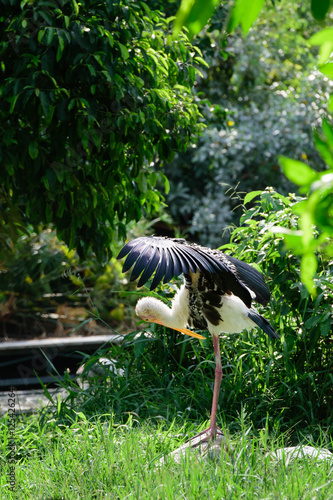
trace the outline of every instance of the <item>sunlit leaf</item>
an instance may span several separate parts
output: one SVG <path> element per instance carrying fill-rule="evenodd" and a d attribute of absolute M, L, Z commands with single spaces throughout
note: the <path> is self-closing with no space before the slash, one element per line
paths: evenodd
<path fill-rule="evenodd" d="M 330 77 L 328 78 L 333 78 L 333 63 L 327 63 L 319 66 L 318 68 L 324 75 Z"/>
<path fill-rule="evenodd" d="M 182 0 L 181 4 L 177 13 L 174 25 L 174 31 L 173 36 L 176 38 L 184 25 L 188 28 L 190 38 L 202 30 L 213 13 L 216 7 L 220 4 L 220 0 L 209 0 L 205 1 L 195 0 Z"/>
<path fill-rule="evenodd" d="M 313 253 L 308 253 L 303 255 L 301 261 L 301 279 L 311 295 L 314 296 L 316 295 L 316 292 L 313 280 L 315 273 L 317 269 L 317 259 Z"/>
<path fill-rule="evenodd" d="M 332 93 L 329 97 L 328 104 L 328 111 L 332 113 L 333 111 L 333 95 Z"/>
<path fill-rule="evenodd" d="M 290 180 L 296 184 L 302 186 L 311 184 L 315 179 L 317 177 L 317 173 L 310 167 L 306 164 L 297 160 L 281 156 L 279 156 L 279 162 L 281 165 L 285 174 L 288 178 Z"/>
<path fill-rule="evenodd" d="M 252 191 L 246 194 L 244 198 L 244 205 L 252 201 L 253 199 L 254 198 L 260 195 L 261 195 L 262 191 L 260 190 L 256 190 L 258 191 Z"/>
<path fill-rule="evenodd" d="M 231 13 L 227 28 L 229 32 L 233 31 L 238 25 L 240 25 L 245 36 L 257 18 L 263 6 L 265 0 L 235 0 L 235 3 Z"/>
<path fill-rule="evenodd" d="M 333 152 L 333 131 L 332 127 L 328 122 L 326 119 L 324 119 L 322 125 L 322 129 L 327 139 L 327 141 L 329 145 Z"/>
<path fill-rule="evenodd" d="M 328 27 L 314 34 L 308 41 L 311 45 L 320 45 L 326 42 L 332 42 L 333 40 L 333 29 L 332 27 Z"/>
<path fill-rule="evenodd" d="M 329 58 L 333 50 L 333 27 L 328 27 L 318 32 L 309 39 L 309 43 L 312 45 L 320 45 L 319 53 L 318 64 L 323 65 Z"/>

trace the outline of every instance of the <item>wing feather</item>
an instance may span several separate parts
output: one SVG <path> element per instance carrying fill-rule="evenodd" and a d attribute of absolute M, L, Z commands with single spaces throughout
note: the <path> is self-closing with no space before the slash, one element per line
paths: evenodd
<path fill-rule="evenodd" d="M 210 273 L 214 273 L 216 272 L 216 268 L 212 265 L 209 258 L 208 259 L 206 254 L 203 258 L 200 253 L 188 246 L 187 250 L 190 254 L 197 264 L 197 268 L 201 271 L 207 271 Z"/>
<path fill-rule="evenodd" d="M 164 283 L 169 282 L 174 276 L 178 276 L 183 273 L 182 272 L 182 268 L 181 263 L 178 258 L 176 254 L 173 250 L 172 248 L 167 250 L 169 251 L 168 252 L 170 257 L 170 261 L 172 261 L 172 264 L 165 275 L 163 282 Z"/>
<path fill-rule="evenodd" d="M 213 282 L 240 297 L 247 306 L 251 307 L 251 295 L 247 286 L 252 289 L 249 285 L 250 278 L 245 268 L 230 260 L 226 260 L 222 252 L 223 260 L 215 256 L 210 249 L 187 243 L 182 239 L 151 236 L 153 237 L 142 237 L 132 240 L 126 244 L 120 252 L 117 258 L 121 259 L 127 255 L 123 269 L 124 273 L 134 265 L 130 280 L 133 281 L 139 277 L 138 286 L 145 284 L 155 271 L 155 274 L 150 289 L 154 290 L 160 281 L 168 282 L 174 276 L 178 276 L 182 273 L 186 274 L 190 271 L 194 273 L 198 270 L 208 275 Z M 262 295 L 264 290 L 261 286 Z"/>
<path fill-rule="evenodd" d="M 166 269 L 166 264 L 168 259 L 165 255 L 163 251 L 163 247 L 160 251 L 161 253 L 160 260 L 150 287 L 150 290 L 154 290 L 162 279 L 164 277 Z"/>
<path fill-rule="evenodd" d="M 166 248 L 164 248 L 163 251 L 165 256 L 166 266 L 165 273 L 163 281 L 163 283 L 168 283 L 175 275 L 175 269 L 173 256 L 173 252 Z"/>
<path fill-rule="evenodd" d="M 130 246 L 130 243 L 134 242 L 137 240 L 132 240 L 127 244 L 128 246 L 127 250 L 125 254 L 125 255 L 128 253 L 127 257 L 124 263 L 123 270 L 121 271 L 126 272 L 130 269 L 137 259 L 138 255 L 140 255 L 141 251 L 141 250 L 144 246 L 144 242 L 140 241 L 137 241 L 137 244 L 132 244 L 134 245 Z M 122 258 L 118 256 L 117 258 Z"/>
<path fill-rule="evenodd" d="M 181 273 L 186 274 L 190 273 L 189 272 L 189 263 L 186 259 L 185 257 L 177 246 L 176 246 L 172 249 L 172 253 L 174 253 L 178 258 L 180 262 L 181 275 Z"/>
<path fill-rule="evenodd" d="M 139 257 L 136 261 L 131 273 L 131 277 L 130 280 L 131 282 L 138 278 L 140 275 L 143 269 L 146 269 L 146 267 L 149 261 L 149 255 L 147 255 L 149 248 L 147 245 L 142 251 Z"/>
<path fill-rule="evenodd" d="M 233 265 L 236 269 L 236 273 L 239 279 L 254 292 L 255 296 L 255 300 L 263 305 L 267 305 L 270 299 L 270 293 L 268 288 L 265 282 L 263 275 L 253 267 L 248 264 L 228 255 L 224 255 Z"/>
<path fill-rule="evenodd" d="M 150 278 L 157 266 L 159 262 L 160 258 L 159 251 L 157 247 L 156 247 L 152 249 L 152 252 L 149 261 L 148 261 L 138 282 L 138 286 L 140 287 L 144 285 Z"/>

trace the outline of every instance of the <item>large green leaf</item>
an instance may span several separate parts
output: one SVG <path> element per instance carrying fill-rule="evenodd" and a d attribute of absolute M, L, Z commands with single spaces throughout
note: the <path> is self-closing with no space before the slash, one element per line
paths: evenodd
<path fill-rule="evenodd" d="M 302 256 L 301 263 L 301 278 L 306 287 L 310 293 L 314 296 L 316 295 L 313 280 L 313 278 L 317 269 L 317 259 L 314 253 L 307 253 Z"/>
<path fill-rule="evenodd" d="M 297 160 L 281 156 L 279 158 L 279 162 L 281 165 L 286 176 L 293 182 L 301 186 L 309 185 L 317 178 L 317 173 L 306 164 Z"/>
<path fill-rule="evenodd" d="M 239 24 L 241 27 L 245 36 L 257 18 L 263 6 L 265 0 L 235 0 L 234 6 L 231 12 L 228 24 L 228 31 L 233 31 Z"/>
<path fill-rule="evenodd" d="M 324 19 L 330 7 L 330 0 L 311 0 L 311 10 L 313 15 L 315 19 L 320 21 Z"/>
<path fill-rule="evenodd" d="M 315 34 L 308 40 L 311 45 L 320 45 L 319 53 L 318 64 L 322 65 L 329 59 L 331 54 L 333 50 L 333 28 L 329 27 L 320 31 Z"/>
<path fill-rule="evenodd" d="M 177 13 L 174 25 L 174 37 L 178 36 L 178 35 L 184 25 L 189 31 L 189 36 L 191 37 L 198 33 L 202 30 L 213 13 L 216 7 L 221 3 L 220 0 L 182 0 L 180 7 Z"/>

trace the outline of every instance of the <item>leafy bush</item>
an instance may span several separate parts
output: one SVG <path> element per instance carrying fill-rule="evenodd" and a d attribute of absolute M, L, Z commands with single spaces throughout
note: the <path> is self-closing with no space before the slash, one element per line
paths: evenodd
<path fill-rule="evenodd" d="M 15 3 L 2 0 L 0 20 L 1 85 L 0 160 L 3 167 L 0 172 L 0 195 L 4 213 L 12 216 L 0 218 L 0 226 L 9 224 L 10 236 L 16 237 L 15 228 L 29 221 L 36 228 L 40 223 L 53 224 L 60 238 L 82 255 L 87 255 L 92 248 L 100 259 L 108 253 L 111 241 L 116 236 L 126 237 L 126 223 L 142 218 L 142 210 L 150 212 L 158 209 L 162 196 L 156 188 L 156 181 L 165 182 L 164 173 L 153 168 L 153 164 L 172 159 L 176 150 L 185 148 L 191 135 L 200 129 L 197 119 L 198 111 L 191 94 L 197 66 L 201 64 L 200 51 L 192 46 L 182 33 L 175 42 L 169 39 L 171 19 L 166 19 L 162 13 L 151 11 L 146 4 L 129 1 L 112 2 L 63 0 Z M 26 217 L 19 218 L 10 208 L 18 205 Z"/>
<path fill-rule="evenodd" d="M 54 231 L 46 230 L 35 233 L 30 229 L 27 234 L 18 238 L 15 246 L 8 251 L 6 262 L 0 262 L 0 310 L 1 332 L 5 337 L 20 338 L 43 335 L 52 336 L 56 330 L 60 316 L 72 331 L 80 324 L 80 317 L 85 316 L 101 320 L 113 326 L 119 326 L 127 314 L 126 307 L 132 308 L 134 299 L 128 298 L 124 304 L 120 292 L 129 287 L 121 272 L 121 264 L 114 257 L 104 266 L 95 258 L 82 262 L 75 251 L 69 251 L 68 247 L 59 241 Z M 107 326 L 100 322 L 95 332 L 99 333 L 98 328 Z M 113 245 L 112 250 L 117 253 L 118 248 Z M 62 330 L 55 335 L 62 335 Z"/>
<path fill-rule="evenodd" d="M 330 84 L 315 68 L 316 60 L 307 39 L 316 28 L 314 21 L 309 22 L 308 6 L 296 5 L 283 1 L 270 8 L 263 17 L 253 28 L 246 39 L 234 34 L 226 39 L 216 30 L 207 31 L 198 41 L 209 67 L 203 69 L 204 79 L 197 79 L 195 87 L 202 113 L 207 126 L 195 145 L 185 153 L 180 153 L 165 171 L 172 185 L 167 199 L 172 217 L 183 229 L 187 228 L 193 239 L 215 247 L 226 241 L 223 230 L 232 223 L 238 225 L 240 211 L 233 211 L 240 202 L 226 192 L 230 187 L 242 193 L 271 186 L 278 191 L 285 194 L 294 189 L 280 170 L 278 159 L 280 154 L 311 162 L 318 169 L 326 168 L 316 149 L 312 129 L 319 126 L 326 111 Z M 204 43 L 208 39 L 211 43 L 208 48 Z M 224 16 L 220 23 L 221 28 Z"/>
<path fill-rule="evenodd" d="M 278 155 L 291 155 L 299 160 L 307 159 L 318 167 L 323 167 L 323 163 L 313 144 L 312 127 L 315 120 L 319 120 L 319 114 L 311 111 L 304 103 L 278 93 L 270 93 L 266 98 L 265 104 L 260 106 L 253 102 L 245 107 L 230 108 L 232 115 L 226 127 L 208 126 L 199 139 L 196 147 L 192 149 L 186 163 L 183 156 L 176 162 L 177 167 L 171 166 L 165 171 L 171 183 L 171 189 L 167 199 L 171 213 L 176 220 L 189 225 L 189 232 L 199 239 L 201 243 L 216 247 L 221 244 L 223 228 L 238 221 L 232 211 L 236 204 L 226 192 L 231 186 L 242 192 L 248 192 L 254 189 L 263 189 L 268 185 L 280 190 L 285 194 L 292 189 L 292 185 L 279 169 Z M 174 204 L 177 198 L 178 205 Z"/>
<path fill-rule="evenodd" d="M 331 368 L 333 360 L 332 355 L 332 320 L 331 307 L 333 296 L 332 263 L 321 260 L 315 279 L 318 295 L 312 299 L 300 277 L 300 259 L 285 247 L 282 236 L 277 238 L 270 230 L 277 225 L 290 229 L 297 229 L 298 217 L 292 209 L 300 200 L 293 196 L 286 198 L 271 190 L 266 190 L 260 194 L 260 200 L 242 216 L 241 223 L 245 226 L 235 229 L 232 236 L 232 242 L 228 247 L 235 256 L 258 264 L 268 280 L 268 284 L 272 294 L 270 321 L 275 325 L 281 337 L 281 344 L 273 354 L 272 348 L 269 360 L 267 355 L 262 358 L 252 351 L 253 369 L 258 388 L 263 391 L 265 402 L 264 406 L 270 416 L 278 416 L 287 425 L 288 421 L 303 425 L 318 422 L 326 426 L 332 426 L 333 382 Z M 264 408 L 259 403 L 257 411 Z M 244 201 L 251 201 L 251 195 Z"/>
<path fill-rule="evenodd" d="M 257 430 L 264 427 L 267 419 L 267 427 L 291 432 L 291 428 L 312 434 L 319 424 L 325 429 L 332 428 L 333 380 L 331 369 L 333 345 L 331 307 L 333 295 L 332 265 L 321 261 L 316 278 L 318 294 L 313 300 L 300 280 L 300 260 L 284 247 L 282 238 L 274 236 L 269 230 L 277 224 L 291 228 L 297 227 L 298 218 L 293 209 L 299 199 L 294 196 L 285 197 L 271 190 L 253 193 L 245 201 L 251 203 L 256 195 L 259 199 L 252 208 L 244 211 L 241 227 L 234 229 L 231 243 L 223 249 L 264 271 L 272 296 L 269 313 L 265 307 L 260 310 L 272 323 L 282 338 L 273 342 L 260 331 L 245 332 L 241 335 L 220 335 L 223 372 L 219 410 L 219 416 L 231 426 L 244 409 Z M 126 371 L 122 377 L 110 372 L 109 377 L 97 376 L 89 388 L 74 389 L 63 409 L 62 419 L 80 409 L 88 414 L 114 412 L 116 420 L 127 418 L 128 412 L 133 412 L 141 418 L 149 417 L 155 420 L 180 418 L 184 415 L 196 422 L 209 418 L 213 393 L 215 361 L 211 336 L 206 332 L 206 340 L 199 342 L 188 339 L 174 331 L 149 324 L 142 333 L 134 332 L 128 335 L 123 346 L 116 346 L 97 354 L 117 359 L 119 367 Z M 171 288 L 165 284 L 159 292 L 166 298 L 172 298 Z"/>

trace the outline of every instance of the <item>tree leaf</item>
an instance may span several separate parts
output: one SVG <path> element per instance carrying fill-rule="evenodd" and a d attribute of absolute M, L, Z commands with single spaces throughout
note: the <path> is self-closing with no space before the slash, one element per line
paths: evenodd
<path fill-rule="evenodd" d="M 303 255 L 301 261 L 301 278 L 304 284 L 311 295 L 314 296 L 316 295 L 313 279 L 317 268 L 317 260 L 314 253 L 308 253 Z"/>
<path fill-rule="evenodd" d="M 129 53 L 128 49 L 124 45 L 119 42 L 117 44 L 120 50 L 121 54 L 123 60 L 127 60 L 129 57 Z"/>
<path fill-rule="evenodd" d="M 314 34 L 308 41 L 311 45 L 320 45 L 325 42 L 333 40 L 333 27 L 328 27 Z"/>
<path fill-rule="evenodd" d="M 252 199 L 260 195 L 261 195 L 262 191 L 260 190 L 256 190 L 258 191 L 252 191 L 246 194 L 244 198 L 244 205 L 252 201 Z"/>
<path fill-rule="evenodd" d="M 137 181 L 139 189 L 141 193 L 145 193 L 147 190 L 147 178 L 144 172 L 141 171 L 138 176 Z"/>
<path fill-rule="evenodd" d="M 331 319 L 329 316 L 324 322 L 320 322 L 320 331 L 322 336 L 325 337 L 328 335 L 331 329 Z"/>
<path fill-rule="evenodd" d="M 65 44 L 64 40 L 60 34 L 58 37 L 58 47 L 56 56 L 56 60 L 58 63 L 60 59 L 61 59 L 63 51 Z"/>
<path fill-rule="evenodd" d="M 333 63 L 328 63 L 320 65 L 319 65 L 318 69 L 326 76 L 330 77 L 328 78 L 333 78 Z"/>
<path fill-rule="evenodd" d="M 314 35 L 308 40 L 311 45 L 320 45 L 318 64 L 321 65 L 325 63 L 329 58 L 333 50 L 333 28 L 329 27 L 318 32 Z"/>
<path fill-rule="evenodd" d="M 229 32 L 233 31 L 238 25 L 240 25 L 245 36 L 257 18 L 263 6 L 265 0 L 235 0 L 234 6 L 231 12 L 227 28 Z"/>
<path fill-rule="evenodd" d="M 301 186 L 305 185 L 309 185 L 317 178 L 317 173 L 306 164 L 297 160 L 281 156 L 279 156 L 279 162 L 283 169 L 285 175 L 293 182 Z"/>
<path fill-rule="evenodd" d="M 313 16 L 316 20 L 320 21 L 324 19 L 329 9 L 330 5 L 330 0 L 311 0 L 311 11 L 313 15 Z"/>
<path fill-rule="evenodd" d="M 176 16 L 173 35 L 174 39 L 179 33 L 184 25 L 189 29 L 189 37 L 192 37 L 203 29 L 212 15 L 216 7 L 221 3 L 220 0 L 208 0 L 204 1 L 196 0 L 182 0 L 181 4 Z"/>
<path fill-rule="evenodd" d="M 29 154 L 32 159 L 36 159 L 38 156 L 38 151 L 39 153 L 38 146 L 38 145 L 36 141 L 29 143 L 29 149 L 28 147 Z"/>

